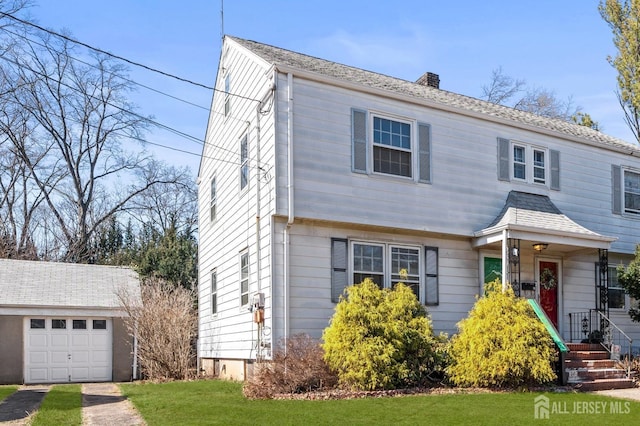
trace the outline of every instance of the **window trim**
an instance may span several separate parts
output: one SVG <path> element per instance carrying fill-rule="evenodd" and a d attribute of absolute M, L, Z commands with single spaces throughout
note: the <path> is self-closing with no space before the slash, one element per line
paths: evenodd
<path fill-rule="evenodd" d="M 629 304 L 627 291 L 617 282 L 617 266 L 609 265 L 608 278 L 609 280 L 607 288 L 608 292 L 607 297 L 607 302 L 609 310 L 622 311 L 627 311 Z M 610 290 L 623 291 L 623 307 L 614 307 L 610 306 L 611 297 L 609 292 Z M 613 285 L 614 276 L 617 285 Z"/>
<path fill-rule="evenodd" d="M 417 250 L 418 254 L 418 299 L 423 306 L 426 301 L 426 284 L 427 276 L 425 255 L 426 257 L 427 247 L 420 245 L 374 241 L 370 241 L 358 239 L 348 240 L 348 280 L 347 285 L 359 284 L 354 281 L 354 276 L 357 272 L 354 266 L 355 261 L 354 250 L 356 245 L 360 245 L 382 247 L 382 270 L 382 288 L 392 288 L 393 282 L 392 259 L 392 252 L 394 248 Z"/>
<path fill-rule="evenodd" d="M 240 307 L 245 307 L 249 304 L 250 282 L 249 278 L 250 276 L 250 267 L 249 261 L 250 261 L 248 249 L 244 249 L 244 250 L 240 252 L 239 261 L 239 285 Z M 246 284 L 246 292 L 242 291 L 244 281 Z M 245 266 L 243 268 L 243 260 L 246 259 Z M 246 295 L 246 302 L 243 303 L 243 299 Z"/>
<path fill-rule="evenodd" d="M 417 138 L 415 133 L 416 125 L 415 120 L 410 120 L 405 118 L 401 118 L 375 112 L 370 113 L 370 120 L 368 124 L 370 128 L 371 140 L 370 148 L 368 154 L 371 167 L 371 173 L 376 175 L 389 176 L 410 180 L 415 180 L 416 170 L 416 156 L 417 152 L 416 147 Z M 375 135 L 376 131 L 374 123 L 377 119 L 409 125 L 409 148 L 398 147 L 381 143 L 375 141 Z M 410 157 L 409 175 L 391 173 L 387 173 L 375 170 L 376 166 L 375 161 L 375 151 L 376 147 L 387 150 L 393 150 L 399 152 L 409 153 Z"/>
<path fill-rule="evenodd" d="M 627 192 L 631 193 L 634 195 L 640 196 L 640 190 L 636 193 L 632 193 L 631 191 L 627 191 L 626 182 L 626 177 L 627 173 L 637 175 L 640 179 L 640 170 L 635 168 L 622 166 L 621 168 L 620 185 L 621 211 L 624 215 L 629 217 L 640 218 L 640 209 L 628 209 L 626 203 L 626 196 Z"/>
<path fill-rule="evenodd" d="M 514 181 L 519 182 L 550 187 L 550 150 L 547 148 L 515 140 L 511 140 L 510 143 L 509 161 L 510 173 L 510 179 Z M 544 163 L 542 167 L 544 171 L 544 176 L 543 181 L 538 181 L 541 179 L 535 177 L 535 171 L 537 167 L 535 163 L 535 152 L 541 152 L 544 157 Z M 515 147 L 524 148 L 524 162 L 520 163 L 516 163 L 515 154 Z M 523 178 L 516 177 L 515 172 L 516 164 L 523 164 L 525 171 L 525 177 Z"/>

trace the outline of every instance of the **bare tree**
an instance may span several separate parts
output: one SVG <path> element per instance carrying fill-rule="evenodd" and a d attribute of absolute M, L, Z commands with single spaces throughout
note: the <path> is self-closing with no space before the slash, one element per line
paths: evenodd
<path fill-rule="evenodd" d="M 124 320 L 130 336 L 135 336 L 138 343 L 137 355 L 144 377 L 151 379 L 184 379 L 193 376 L 195 356 L 192 343 L 196 336 L 197 324 L 197 316 L 193 292 L 182 287 L 176 287 L 150 277 L 142 286 L 141 293 L 141 302 L 136 296 L 122 292 L 118 295 L 122 305 L 128 316 Z"/>
<path fill-rule="evenodd" d="M 4 58 L 4 81 L 15 82 L 14 88 L 4 90 L 3 103 L 12 106 L 13 113 L 0 116 L 0 131 L 7 135 L 13 152 L 23 165 L 37 193 L 31 200 L 32 206 L 41 197 L 55 223 L 49 233 L 65 250 L 58 255 L 62 260 L 78 262 L 91 261 L 90 240 L 97 228 L 117 212 L 132 208 L 131 202 L 156 185 L 176 183 L 181 176 L 174 170 L 163 166 L 141 150 L 134 153 L 123 148 L 123 141 L 140 140 L 148 124 L 148 118 L 137 114 L 126 96 L 132 89 L 130 80 L 125 78 L 126 71 L 123 66 L 102 55 L 94 55 L 92 65 L 74 60 L 74 47 L 66 40 L 46 35 L 35 41 L 32 33 L 26 42 L 16 44 Z M 21 115 L 21 126 L 16 126 L 14 115 Z"/>
<path fill-rule="evenodd" d="M 574 106 L 571 96 L 565 101 L 558 99 L 553 91 L 538 87 L 527 87 L 525 80 L 515 79 L 504 74 L 502 68 L 500 67 L 492 71 L 492 75 L 490 83 L 482 87 L 483 94 L 481 97 L 489 102 L 512 107 L 518 110 L 534 113 L 542 116 L 569 121 L 580 112 L 581 108 Z"/>

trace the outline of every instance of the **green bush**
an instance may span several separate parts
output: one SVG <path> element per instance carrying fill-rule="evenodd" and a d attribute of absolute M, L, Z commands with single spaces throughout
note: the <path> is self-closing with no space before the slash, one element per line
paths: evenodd
<path fill-rule="evenodd" d="M 550 382 L 556 378 L 552 366 L 555 356 L 552 339 L 525 299 L 516 297 L 510 287 L 503 293 L 499 279 L 489 285 L 486 295 L 477 300 L 468 317 L 458 324 L 459 333 L 452 338 L 449 353 L 452 362 L 447 369 L 451 381 L 458 386 L 498 387 L 513 387 Z"/>
<path fill-rule="evenodd" d="M 335 313 L 323 334 L 325 359 L 330 368 L 338 374 L 340 384 L 349 388 L 363 390 L 390 389 L 423 384 L 428 379 L 428 375 L 439 367 L 441 356 L 437 349 L 442 346 L 442 339 L 434 337 L 431 322 L 424 307 L 420 303 L 411 289 L 403 284 L 396 285 L 394 289 L 380 289 L 371 279 L 366 279 L 363 283 L 346 288 L 346 294 L 337 305 Z"/>

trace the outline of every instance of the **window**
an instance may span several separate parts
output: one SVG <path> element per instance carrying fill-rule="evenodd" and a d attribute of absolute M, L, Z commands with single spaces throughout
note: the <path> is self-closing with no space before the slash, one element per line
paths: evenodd
<path fill-rule="evenodd" d="M 519 142 L 512 142 L 511 140 L 503 138 L 498 138 L 498 179 L 504 181 L 521 181 L 525 183 L 548 185 L 550 189 L 556 190 L 560 190 L 560 155 L 559 151 L 546 149 Z"/>
<path fill-rule="evenodd" d="M 620 285 L 618 281 L 617 272 L 617 267 L 613 266 L 609 266 L 608 277 L 609 281 L 608 286 L 608 303 L 610 309 L 625 309 L 625 290 Z"/>
<path fill-rule="evenodd" d="M 211 190 L 210 211 L 210 219 L 212 223 L 216 220 L 217 208 L 216 210 L 217 197 L 216 178 L 214 177 L 211 181 Z"/>
<path fill-rule="evenodd" d="M 243 190 L 247 185 L 249 180 L 249 174 L 248 151 L 248 139 L 246 134 L 241 140 L 240 147 L 240 186 Z"/>
<path fill-rule="evenodd" d="M 52 329 L 66 329 L 66 320 L 64 319 L 52 319 Z"/>
<path fill-rule="evenodd" d="M 248 251 L 244 251 L 240 257 L 240 301 L 241 306 L 246 306 L 249 302 L 249 258 Z"/>
<path fill-rule="evenodd" d="M 30 319 L 30 328 L 33 329 L 44 329 L 45 327 L 45 319 Z"/>
<path fill-rule="evenodd" d="M 533 149 L 533 178 L 535 183 L 545 184 L 546 180 L 545 157 L 545 153 L 544 151 Z"/>
<path fill-rule="evenodd" d="M 418 123 L 409 119 L 401 120 L 384 117 L 361 110 L 352 109 L 352 171 L 356 173 L 369 174 L 373 173 L 404 177 L 423 183 L 431 183 L 431 133 L 429 124 Z"/>
<path fill-rule="evenodd" d="M 350 246 L 351 284 L 358 284 L 368 277 L 381 288 L 391 287 L 401 281 L 411 288 L 422 303 L 433 305 L 438 305 L 438 249 L 434 247 L 405 246 L 388 244 L 353 241 Z M 335 238 L 332 241 L 332 301 L 337 302 L 345 287 L 349 284 L 346 279 L 347 255 L 347 240 Z"/>
<path fill-rule="evenodd" d="M 231 111 L 230 100 L 230 75 L 228 72 L 225 77 L 224 85 L 225 85 L 224 89 L 225 93 L 224 100 L 224 116 L 227 117 L 229 116 Z"/>
<path fill-rule="evenodd" d="M 106 330 L 107 328 L 107 321 L 103 319 L 99 320 L 94 319 L 93 322 L 93 329 L 96 330 Z"/>
<path fill-rule="evenodd" d="M 379 245 L 374 245 L 355 243 L 353 246 L 353 284 L 361 283 L 367 278 L 369 278 L 380 287 L 384 287 L 384 269 L 383 246 Z"/>
<path fill-rule="evenodd" d="M 640 214 L 640 173 L 628 170 L 624 170 L 624 209 L 625 213 Z"/>
<path fill-rule="evenodd" d="M 211 297 L 212 315 L 216 315 L 218 311 L 217 300 L 217 271 L 214 269 L 211 274 Z"/>
<path fill-rule="evenodd" d="M 516 145 L 514 145 L 513 150 L 513 175 L 514 179 L 526 180 L 526 152 L 525 147 Z"/>
<path fill-rule="evenodd" d="M 373 121 L 373 158 L 374 172 L 408 177 L 412 176 L 411 126 L 410 124 L 374 116 Z"/>
<path fill-rule="evenodd" d="M 87 325 L 86 320 L 78 320 L 74 319 L 72 322 L 72 328 L 75 330 L 82 330 L 87 329 Z"/>

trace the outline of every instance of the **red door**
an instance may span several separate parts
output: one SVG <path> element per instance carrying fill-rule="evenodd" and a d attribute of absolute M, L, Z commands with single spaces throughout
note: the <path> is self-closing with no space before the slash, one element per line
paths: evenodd
<path fill-rule="evenodd" d="M 558 265 L 556 262 L 540 261 L 539 264 L 540 299 L 539 301 L 541 306 L 555 327 L 558 328 Z"/>

